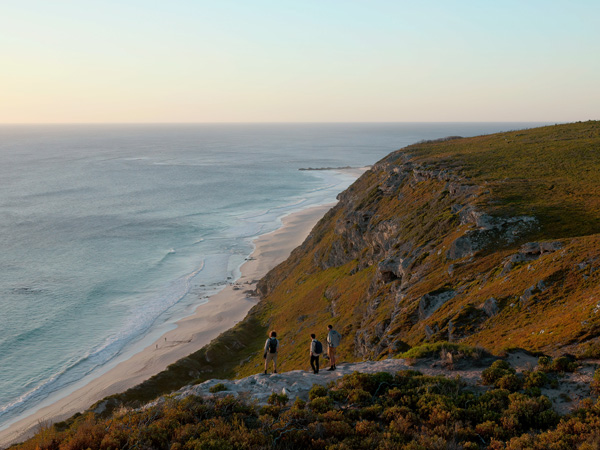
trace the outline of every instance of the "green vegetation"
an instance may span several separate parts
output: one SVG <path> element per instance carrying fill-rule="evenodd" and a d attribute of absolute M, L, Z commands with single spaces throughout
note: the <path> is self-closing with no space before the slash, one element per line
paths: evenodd
<path fill-rule="evenodd" d="M 405 148 L 417 161 L 436 167 L 453 168 L 462 173 L 476 184 L 485 184 L 489 192 L 483 201 L 490 213 L 509 216 L 533 214 L 540 219 L 542 227 L 535 239 L 555 239 L 600 233 L 600 153 L 598 147 L 600 136 L 600 122 L 580 122 L 456 140 L 418 144 Z"/>
<path fill-rule="evenodd" d="M 398 356 L 407 359 L 419 359 L 428 357 L 439 356 L 442 351 L 450 352 L 458 358 L 458 359 L 467 358 L 479 359 L 488 354 L 484 349 L 474 347 L 464 344 L 445 342 L 436 342 L 434 343 L 427 343 L 414 347 Z"/>
<path fill-rule="evenodd" d="M 227 389 L 226 385 L 222 383 L 218 383 L 216 384 L 210 388 L 209 387 L 209 392 L 211 393 L 215 393 L 220 392 L 228 390 Z"/>
<path fill-rule="evenodd" d="M 573 372 L 577 369 L 578 365 L 574 360 L 568 357 L 564 356 L 559 357 L 555 359 L 547 356 L 543 356 L 538 359 L 538 364 L 541 370 L 545 372 L 557 372 L 561 373 L 568 372 Z"/>
<path fill-rule="evenodd" d="M 426 376 L 414 371 L 406 371 L 395 374 L 381 373 L 371 375 L 356 373 L 341 378 L 327 387 L 313 387 L 308 403 L 298 399 L 289 407 L 287 397 L 273 393 L 268 406 L 261 407 L 233 397 L 215 398 L 188 397 L 181 400 L 167 399 L 145 409 L 121 411 L 110 418 L 99 418 L 90 413 L 79 416 L 67 429 L 45 428 L 29 441 L 13 447 L 13 450 L 98 450 L 142 448 L 164 450 L 229 449 L 365 449 L 445 449 L 449 448 L 509 450 L 540 449 L 596 449 L 600 424 L 600 404 L 587 399 L 571 414 L 561 418 L 553 411 L 549 399 L 537 393 L 514 392 L 501 388 L 481 392 L 472 390 L 457 379 Z M 496 362 L 493 369 L 507 371 L 509 366 Z"/>

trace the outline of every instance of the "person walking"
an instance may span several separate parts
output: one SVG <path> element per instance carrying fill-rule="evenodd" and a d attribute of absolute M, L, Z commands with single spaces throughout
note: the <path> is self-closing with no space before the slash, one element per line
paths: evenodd
<path fill-rule="evenodd" d="M 310 363 L 313 370 L 314 374 L 318 374 L 319 370 L 319 357 L 321 353 L 322 355 L 323 349 L 322 344 L 316 339 L 316 335 L 313 333 L 311 334 L 310 355 Z"/>
<path fill-rule="evenodd" d="M 270 331 L 270 337 L 266 340 L 264 348 L 265 369 L 264 374 L 267 374 L 268 366 L 271 361 L 273 362 L 273 373 L 277 373 L 277 359 L 279 344 L 276 331 Z"/>
<path fill-rule="evenodd" d="M 328 333 L 327 338 L 328 350 L 328 354 L 330 365 L 328 371 L 332 371 L 336 369 L 336 350 L 340 343 L 342 337 L 340 333 L 333 329 L 333 325 L 328 325 Z"/>

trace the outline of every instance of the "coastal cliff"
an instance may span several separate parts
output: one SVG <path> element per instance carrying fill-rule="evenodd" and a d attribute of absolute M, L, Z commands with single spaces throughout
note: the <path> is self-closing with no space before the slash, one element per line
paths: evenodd
<path fill-rule="evenodd" d="M 281 342 L 280 371 L 307 368 L 306 348 L 310 332 L 324 340 L 327 324 L 332 323 L 344 336 L 338 353 L 341 361 L 358 361 L 398 355 L 415 346 L 442 341 L 481 347 L 497 355 L 515 347 L 556 356 L 567 352 L 583 358 L 600 356 L 600 290 L 599 286 L 600 212 L 600 122 L 585 122 L 461 139 L 451 138 L 415 144 L 388 155 L 339 196 L 339 202 L 319 221 L 303 244 L 257 284 L 261 299 L 244 320 L 209 345 L 134 388 L 100 403 L 98 409 L 104 411 L 107 405 L 139 404 L 194 382 L 215 378 L 247 376 L 262 370 L 262 345 L 269 329 L 276 329 Z"/>
<path fill-rule="evenodd" d="M 326 323 L 333 322 L 345 337 L 342 351 L 346 359 L 380 358 L 399 353 L 424 342 L 451 341 L 480 346 L 497 353 L 512 346 L 549 353 L 595 354 L 600 333 L 598 273 L 600 238 L 599 186 L 600 182 L 600 123 L 586 122 L 464 139 L 449 138 L 410 146 L 384 158 L 339 196 L 339 203 L 319 222 L 303 245 L 258 284 L 263 300 L 263 320 L 281 332 L 292 348 L 312 331 L 324 333 Z M 293 352 L 284 363 L 296 368 L 302 361 L 302 352 Z"/>
<path fill-rule="evenodd" d="M 85 436 L 92 423 L 108 435 L 113 421 L 127 423 L 139 415 L 155 414 L 139 422 L 152 438 L 164 429 L 153 422 L 176 411 L 187 414 L 198 399 L 174 401 L 172 395 L 148 406 L 111 415 L 122 407 L 140 407 L 159 396 L 179 390 L 193 394 L 233 389 L 215 378 L 237 378 L 236 386 L 261 385 L 266 406 L 258 412 L 225 396 L 216 417 L 226 417 L 230 404 L 247 415 L 246 426 L 280 420 L 281 428 L 261 430 L 261 440 L 285 447 L 290 423 L 308 448 L 324 448 L 314 435 L 330 436 L 321 427 L 335 419 L 344 432 L 331 431 L 331 440 L 353 440 L 361 448 L 368 438 L 358 428 L 367 418 L 374 422 L 380 440 L 399 431 L 389 412 L 403 406 L 402 420 L 418 413 L 424 428 L 405 422 L 397 442 L 419 441 L 428 449 L 436 442 L 459 441 L 472 448 L 516 448 L 534 432 L 540 442 L 591 443 L 597 434 L 597 410 L 587 398 L 600 392 L 600 371 L 593 372 L 600 352 L 600 122 L 586 122 L 469 138 L 451 138 L 422 142 L 394 152 L 376 164 L 338 197 L 339 202 L 321 219 L 304 242 L 288 258 L 259 281 L 255 292 L 261 299 L 246 318 L 205 347 L 134 388 L 94 404 L 88 414 L 55 425 L 51 432 L 36 435 L 40 442 L 58 442 L 54 436 Z M 401 358 L 388 363 L 416 368 L 425 373 L 470 374 L 471 382 L 428 377 L 411 370 L 392 375 L 348 374 L 325 389 L 291 384 L 294 375 L 284 374 L 284 392 L 269 394 L 276 387 L 269 377 L 262 378 L 262 346 L 268 330 L 277 329 L 281 344 L 279 372 L 307 368 L 308 335 L 315 332 L 323 341 L 330 322 L 343 334 L 338 359 L 344 362 Z M 594 419 L 576 439 L 560 430 L 579 419 L 559 416 L 577 407 Z M 435 414 L 405 393 L 423 384 L 437 394 Z M 441 423 L 452 423 L 451 413 L 476 427 L 440 429 L 434 416 L 441 413 Z M 302 399 L 287 408 L 287 390 L 308 396 L 308 413 Z M 303 415 L 311 416 L 305 427 L 295 422 Z M 466 395 L 474 402 L 472 412 L 461 399 Z M 517 447 L 497 446 L 511 438 Z M 125 432 L 119 439 L 129 441 L 131 435 Z M 382 395 L 383 385 L 393 396 Z M 229 432 L 218 439 L 231 439 Z"/>

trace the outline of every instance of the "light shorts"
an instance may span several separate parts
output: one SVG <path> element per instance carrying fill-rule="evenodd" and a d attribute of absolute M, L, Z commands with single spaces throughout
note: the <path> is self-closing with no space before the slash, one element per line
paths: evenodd
<path fill-rule="evenodd" d="M 276 368 L 277 362 L 277 353 L 273 353 L 267 352 L 266 361 L 267 366 L 272 360 L 274 365 Z"/>

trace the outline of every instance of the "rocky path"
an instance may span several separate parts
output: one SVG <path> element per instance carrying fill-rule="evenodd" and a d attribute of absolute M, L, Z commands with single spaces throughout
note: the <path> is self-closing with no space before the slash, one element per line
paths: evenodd
<path fill-rule="evenodd" d="M 258 374 L 237 380 L 221 380 L 213 379 L 194 386 L 188 386 L 175 393 L 175 397 L 180 398 L 190 395 L 207 396 L 244 395 L 260 404 L 266 404 L 269 396 L 273 393 L 284 393 L 292 400 L 299 397 L 305 400 L 308 399 L 308 392 L 314 384 L 326 385 L 332 381 L 354 372 L 368 373 L 387 372 L 393 373 L 403 370 L 418 370 L 424 374 L 433 375 L 461 376 L 464 381 L 474 385 L 480 380 L 481 369 L 461 370 L 450 371 L 446 369 L 416 366 L 411 365 L 402 359 L 385 359 L 387 360 L 339 364 L 336 370 L 330 371 L 323 369 L 317 374 L 308 371 L 296 370 L 288 372 L 275 374 Z M 214 394 L 210 393 L 210 388 L 220 383 L 224 384 L 227 389 Z"/>
<path fill-rule="evenodd" d="M 416 370 L 426 375 L 434 376 L 441 375 L 452 378 L 459 377 L 467 384 L 480 389 L 490 389 L 481 385 L 481 373 L 484 367 L 462 363 L 453 368 L 440 363 L 440 361 L 422 360 L 415 363 L 402 359 L 386 359 L 386 360 L 339 364 L 335 371 L 320 370 L 319 374 L 314 374 L 310 371 L 296 370 L 283 373 L 265 375 L 261 373 L 237 380 L 225 380 L 213 379 L 194 386 L 188 386 L 174 393 L 175 398 L 182 398 L 189 395 L 208 396 L 224 396 L 229 395 L 242 396 L 261 405 L 267 404 L 267 400 L 272 393 L 285 394 L 293 401 L 297 397 L 308 401 L 308 394 L 313 384 L 326 385 L 332 381 L 354 372 L 368 373 L 387 372 L 393 373 L 403 370 Z M 587 363 L 582 365 L 576 373 L 562 375 L 557 389 L 545 388 L 541 392 L 550 398 L 557 412 L 564 414 L 575 408 L 580 400 L 590 396 L 590 384 L 596 364 Z M 517 351 L 509 356 L 508 361 L 519 372 L 534 369 L 538 358 Z M 210 393 L 210 388 L 221 383 L 227 389 L 216 393 Z"/>

